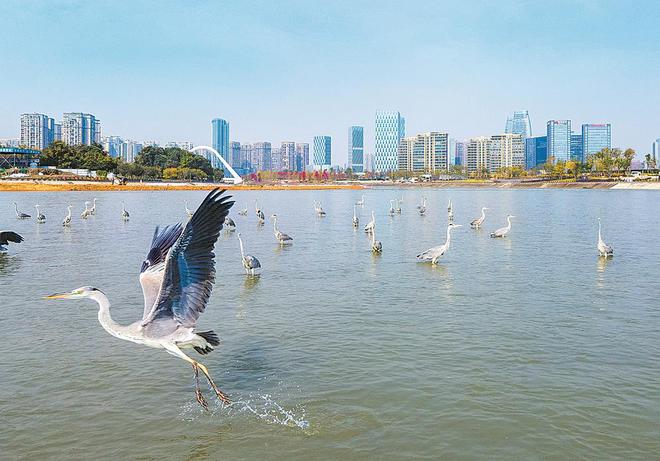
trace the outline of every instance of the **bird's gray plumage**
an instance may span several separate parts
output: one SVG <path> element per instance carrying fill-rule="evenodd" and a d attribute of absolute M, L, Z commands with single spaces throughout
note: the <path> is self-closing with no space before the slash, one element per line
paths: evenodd
<path fill-rule="evenodd" d="M 13 231 L 0 231 L 0 246 L 5 246 L 10 243 L 20 243 L 24 241 L 23 237 L 17 233 Z"/>

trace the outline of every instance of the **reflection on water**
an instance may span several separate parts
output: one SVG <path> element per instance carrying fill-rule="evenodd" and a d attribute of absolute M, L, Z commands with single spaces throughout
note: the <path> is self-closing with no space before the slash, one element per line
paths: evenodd
<path fill-rule="evenodd" d="M 65 216 L 67 203 L 77 207 L 69 230 L 53 219 L 38 227 L 34 221 L 11 221 L 11 227 L 26 238 L 11 254 L 0 257 L 0 336 L 8 352 L 0 361 L 1 459 L 65 459 L 69 457 L 132 459 L 537 459 L 655 459 L 658 452 L 660 357 L 657 269 L 660 247 L 649 242 L 648 229 L 660 226 L 660 202 L 655 191 L 487 190 L 424 190 L 428 213 L 420 217 L 421 190 L 407 188 L 403 214 L 388 218 L 389 200 L 401 190 L 365 190 L 366 209 L 356 208 L 361 227 L 352 229 L 353 203 L 360 199 L 361 191 L 260 191 L 259 206 L 285 218 L 284 230 L 295 238 L 294 245 L 281 247 L 272 235 L 272 223 L 259 227 L 252 208 L 247 216 L 231 214 L 249 252 L 263 263 L 262 277 L 245 276 L 236 234 L 223 234 L 216 245 L 216 282 L 208 307 L 199 320 L 199 329 L 213 329 L 222 340 L 214 352 L 200 358 L 235 404 L 205 413 L 195 401 L 189 365 L 164 353 L 110 337 L 96 322 L 96 306 L 86 301 L 47 305 L 40 296 L 85 285 L 99 286 L 111 299 L 113 316 L 122 324 L 141 319 L 143 309 L 138 274 L 156 225 L 183 220 L 181 203 L 193 208 L 203 199 L 203 192 L 98 192 L 97 215 L 82 221 L 80 212 L 89 192 L 0 194 L 0 209 L 11 210 L 11 202 L 43 205 L 50 217 Z M 449 195 L 456 223 L 465 227 L 452 234 L 452 246 L 436 265 L 417 263 L 414 255 L 445 242 Z M 615 262 L 594 255 L 594 224 L 599 216 L 607 223 L 608 239 L 618 249 Z M 372 254 L 370 236 L 362 231 L 374 210 L 383 254 Z M 506 239 L 491 239 L 488 233 L 505 223 L 508 212 L 518 217 Z M 484 205 L 490 208 L 482 230 L 468 228 Z M 232 191 L 238 203 L 253 205 L 255 192 Z M 313 200 L 321 200 L 327 218 L 317 220 Z M 121 199 L 131 213 L 130 222 L 120 220 Z"/>

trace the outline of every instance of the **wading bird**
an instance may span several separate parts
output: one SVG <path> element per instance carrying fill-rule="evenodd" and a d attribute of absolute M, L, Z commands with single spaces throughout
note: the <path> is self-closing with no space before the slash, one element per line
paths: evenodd
<path fill-rule="evenodd" d="M 452 223 L 449 223 L 446 233 L 446 242 L 442 245 L 435 247 L 429 249 L 417 255 L 417 258 L 419 261 L 428 262 L 430 261 L 432 265 L 436 265 L 439 258 L 443 256 L 450 248 L 451 236 L 451 231 L 456 228 L 463 226 L 461 225 L 456 225 Z"/>
<path fill-rule="evenodd" d="M 82 219 L 86 219 L 91 215 L 91 211 L 89 208 L 90 203 L 91 202 L 87 201 L 85 203 L 85 208 L 83 212 L 81 213 L 81 217 Z"/>
<path fill-rule="evenodd" d="M 320 217 L 324 217 L 326 216 L 326 212 L 323 209 L 320 202 L 318 202 L 314 201 L 314 206 L 316 214 Z"/>
<path fill-rule="evenodd" d="M 69 227 L 71 224 L 71 213 L 72 205 L 68 205 L 67 208 L 68 212 L 63 221 L 62 225 L 65 227 Z"/>
<path fill-rule="evenodd" d="M 370 233 L 374 231 L 375 227 L 375 213 L 372 209 L 371 215 L 372 217 L 370 221 L 365 225 L 364 230 L 365 232 Z"/>
<path fill-rule="evenodd" d="M 355 205 L 360 206 L 364 206 L 365 201 L 365 197 L 366 196 L 362 195 L 360 200 L 355 203 Z"/>
<path fill-rule="evenodd" d="M 403 198 L 401 199 L 395 199 L 396 205 L 397 203 L 396 209 L 396 213 L 401 214 L 402 211 L 401 206 L 402 201 L 403 203 Z"/>
<path fill-rule="evenodd" d="M 46 222 L 46 218 L 44 214 L 40 211 L 40 205 L 36 204 L 35 207 L 37 212 L 37 216 L 36 219 L 37 223 L 44 223 Z"/>
<path fill-rule="evenodd" d="M 96 213 L 96 202 L 97 198 L 93 198 L 93 203 L 91 208 L 90 209 L 90 213 L 91 215 L 95 215 Z"/>
<path fill-rule="evenodd" d="M 187 199 L 185 202 L 184 200 L 184 205 L 186 213 L 188 217 L 189 218 L 191 218 L 193 216 L 194 212 L 188 208 L 188 204 Z"/>
<path fill-rule="evenodd" d="M 280 231 L 277 225 L 277 222 L 278 218 L 276 214 L 271 215 L 271 219 L 273 219 L 273 224 L 274 234 L 279 243 L 283 245 L 292 243 L 293 239 L 293 238 L 288 235 L 287 234 Z"/>
<path fill-rule="evenodd" d="M 128 211 L 125 208 L 125 204 L 122 200 L 122 206 L 121 219 L 125 221 L 127 221 L 130 219 L 130 215 Z"/>
<path fill-rule="evenodd" d="M 262 210 L 260 209 L 259 209 L 257 200 L 255 198 L 255 212 L 258 219 L 258 223 L 259 225 L 263 225 L 265 221 L 265 216 Z"/>
<path fill-rule="evenodd" d="M 451 200 L 449 200 L 448 207 L 448 220 L 450 223 L 454 221 L 453 206 Z"/>
<path fill-rule="evenodd" d="M 28 219 L 32 217 L 30 215 L 19 211 L 17 207 L 17 203 L 15 202 L 13 202 L 13 204 L 15 208 L 15 212 L 18 219 Z"/>
<path fill-rule="evenodd" d="M 382 251 L 382 243 L 378 240 L 376 240 L 375 235 L 375 228 L 374 228 L 371 233 L 372 247 L 372 252 L 375 253 L 381 253 Z"/>
<path fill-rule="evenodd" d="M 246 203 L 246 207 L 242 210 L 240 210 L 239 209 L 238 214 L 242 216 L 247 216 L 248 212 L 248 207 Z"/>
<path fill-rule="evenodd" d="M 388 213 L 391 217 L 392 216 L 395 214 L 394 201 L 396 200 L 390 200 L 390 207 L 388 211 Z"/>
<path fill-rule="evenodd" d="M 422 202 L 422 204 L 417 207 L 420 215 L 424 215 L 426 211 L 427 202 L 426 197 L 423 197 Z"/>
<path fill-rule="evenodd" d="M 470 226 L 474 229 L 479 229 L 485 220 L 485 210 L 486 210 L 490 209 L 486 207 L 482 207 L 481 212 L 481 216 L 470 223 Z"/>
<path fill-rule="evenodd" d="M 353 216 L 352 223 L 354 228 L 357 228 L 359 225 L 359 219 L 356 214 L 356 206 L 354 203 L 353 212 Z"/>
<path fill-rule="evenodd" d="M 24 240 L 22 236 L 12 231 L 0 231 L 0 252 L 8 251 L 6 247 L 9 243 L 20 243 Z"/>
<path fill-rule="evenodd" d="M 240 249 L 241 253 L 242 263 L 247 275 L 255 276 L 255 270 L 260 269 L 261 265 L 258 259 L 251 255 L 244 253 L 244 249 L 243 244 L 240 231 L 237 235 L 239 241 Z"/>
<path fill-rule="evenodd" d="M 236 225 L 234 221 L 228 216 L 227 216 L 224 221 L 224 225 L 226 229 L 226 232 L 234 232 L 236 229 Z"/>
<path fill-rule="evenodd" d="M 511 218 L 515 217 L 511 215 L 507 215 L 507 226 L 496 230 L 490 234 L 490 237 L 495 238 L 505 237 L 511 229 Z"/>
<path fill-rule="evenodd" d="M 219 399 L 225 403 L 229 403 L 229 399 L 217 386 L 204 365 L 184 353 L 182 349 L 191 348 L 203 355 L 208 354 L 220 341 L 213 331 L 195 331 L 197 320 L 207 306 L 215 278 L 214 246 L 224 221 L 233 203 L 223 192 L 216 189 L 209 193 L 192 217 L 184 227 L 180 224 L 164 227 L 161 232 L 157 226 L 147 257 L 141 267 L 140 280 L 144 297 L 144 311 L 142 319 L 129 325 L 121 325 L 114 321 L 110 314 L 110 303 L 106 295 L 97 288 L 85 286 L 69 292 L 50 295 L 47 299 L 92 299 L 99 304 L 98 318 L 102 327 L 113 336 L 150 347 L 161 349 L 190 363 L 194 371 L 196 384 L 195 394 L 198 402 L 203 408 L 208 409 L 208 405 L 201 391 L 199 383 L 199 369 L 203 373 Z"/>
<path fill-rule="evenodd" d="M 613 248 L 605 243 L 602 239 L 601 232 L 601 220 L 602 219 L 598 218 L 598 239 L 597 248 L 601 257 L 613 257 Z"/>

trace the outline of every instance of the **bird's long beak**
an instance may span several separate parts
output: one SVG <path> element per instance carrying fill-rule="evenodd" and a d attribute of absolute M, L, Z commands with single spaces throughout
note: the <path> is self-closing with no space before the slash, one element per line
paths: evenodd
<path fill-rule="evenodd" d="M 58 293 L 52 294 L 48 296 L 44 297 L 44 299 L 68 299 L 71 293 L 65 292 L 61 293 Z"/>

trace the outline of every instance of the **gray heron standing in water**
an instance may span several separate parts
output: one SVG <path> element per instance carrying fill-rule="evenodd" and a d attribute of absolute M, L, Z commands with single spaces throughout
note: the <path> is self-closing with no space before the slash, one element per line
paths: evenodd
<path fill-rule="evenodd" d="M 378 240 L 376 240 L 375 235 L 375 228 L 374 228 L 371 233 L 372 247 L 372 252 L 378 254 L 382 252 L 382 243 Z"/>
<path fill-rule="evenodd" d="M 95 215 L 96 213 L 96 204 L 97 198 L 94 197 L 93 199 L 92 206 L 90 209 L 90 213 L 91 215 Z"/>
<path fill-rule="evenodd" d="M 453 206 L 451 200 L 449 200 L 448 207 L 448 220 L 450 223 L 454 221 Z"/>
<path fill-rule="evenodd" d="M 507 226 L 498 229 L 493 232 L 491 232 L 490 237 L 495 238 L 499 238 L 504 237 L 508 234 L 511 229 L 511 218 L 515 217 L 511 215 L 507 215 Z"/>
<path fill-rule="evenodd" d="M 417 260 L 425 262 L 431 262 L 432 265 L 436 265 L 439 258 L 443 256 L 448 251 L 450 247 L 451 237 L 451 231 L 456 228 L 463 226 L 461 225 L 457 225 L 449 222 L 446 233 L 446 240 L 444 244 L 436 247 L 431 248 L 417 255 Z"/>
<path fill-rule="evenodd" d="M 91 215 L 91 211 L 89 208 L 90 203 L 91 202 L 87 201 L 85 203 L 85 208 L 83 212 L 81 213 L 81 217 L 82 219 L 86 219 Z"/>
<path fill-rule="evenodd" d="M 427 207 L 427 201 L 426 197 L 423 197 L 422 202 L 422 204 L 417 206 L 418 211 L 420 215 L 424 215 L 426 211 Z"/>
<path fill-rule="evenodd" d="M 265 216 L 262 210 L 258 207 L 258 203 L 256 199 L 255 200 L 255 213 L 258 219 L 258 223 L 259 225 L 263 225 L 265 221 Z"/>
<path fill-rule="evenodd" d="M 255 270 L 260 269 L 261 265 L 257 258 L 249 254 L 245 254 L 243 244 L 240 231 L 237 235 L 240 247 L 242 263 L 247 275 L 255 276 Z"/>
<path fill-rule="evenodd" d="M 248 207 L 246 203 L 246 207 L 243 209 L 238 211 L 238 214 L 242 216 L 247 216 L 248 212 Z"/>
<path fill-rule="evenodd" d="M 400 199 L 395 199 L 396 205 L 396 212 L 397 214 L 401 214 L 402 210 L 401 208 L 401 204 L 403 201 L 403 197 Z"/>
<path fill-rule="evenodd" d="M 470 226 L 474 229 L 479 229 L 485 220 L 485 210 L 486 210 L 490 209 L 486 207 L 482 207 L 481 212 L 481 216 L 470 223 Z"/>
<path fill-rule="evenodd" d="M 71 224 L 71 213 L 72 205 L 68 205 L 67 208 L 68 212 L 63 221 L 62 225 L 65 227 L 69 227 Z"/>
<path fill-rule="evenodd" d="M 19 243 L 23 242 L 24 238 L 16 232 L 10 231 L 0 231 L 0 253 L 7 251 L 7 247 L 9 243 Z"/>
<path fill-rule="evenodd" d="M 101 325 L 112 336 L 146 346 L 160 349 L 191 364 L 195 375 L 196 388 L 195 393 L 197 401 L 203 408 L 208 409 L 208 405 L 201 391 L 199 383 L 199 369 L 203 373 L 219 399 L 226 404 L 230 400 L 216 385 L 205 366 L 185 353 L 182 349 L 192 349 L 205 356 L 219 344 L 218 336 L 212 331 L 196 331 L 197 320 L 208 304 L 215 278 L 214 246 L 229 210 L 234 202 L 229 201 L 229 197 L 216 189 L 209 193 L 192 217 L 183 227 L 181 223 L 161 229 L 157 227 L 147 257 L 142 264 L 140 280 L 144 297 L 144 310 L 142 319 L 128 325 L 121 325 L 113 320 L 110 314 L 110 303 L 106 295 L 97 288 L 85 286 L 66 293 L 58 293 L 48 296 L 47 299 L 92 299 L 99 305 L 98 318 Z"/>
<path fill-rule="evenodd" d="M 13 202 L 13 204 L 15 208 L 15 212 L 18 219 L 28 219 L 32 217 L 30 215 L 19 211 L 16 202 Z"/>
<path fill-rule="evenodd" d="M 613 257 L 613 248 L 605 243 L 602 238 L 601 231 L 601 220 L 602 219 L 598 218 L 598 237 L 597 248 L 600 256 L 608 258 L 609 257 Z"/>
<path fill-rule="evenodd" d="M 224 221 L 224 225 L 226 229 L 226 232 L 230 233 L 235 231 L 236 229 L 236 225 L 234 221 L 228 216 L 227 216 Z"/>
<path fill-rule="evenodd" d="M 40 205 L 36 204 L 35 206 L 36 212 L 37 210 L 37 215 L 36 219 L 37 223 L 44 223 L 46 222 L 46 218 L 44 214 L 40 211 Z"/>
<path fill-rule="evenodd" d="M 375 227 L 375 213 L 372 209 L 371 216 L 371 220 L 365 225 L 364 230 L 367 233 L 371 233 L 374 231 Z"/>
<path fill-rule="evenodd" d="M 127 211 L 125 207 L 125 204 L 122 200 L 122 208 L 121 217 L 123 221 L 127 221 L 130 219 L 130 215 L 128 211 Z"/>
<path fill-rule="evenodd" d="M 323 209 L 320 202 L 314 201 L 314 206 L 316 214 L 320 217 L 324 217 L 326 216 L 326 212 Z"/>
<path fill-rule="evenodd" d="M 388 213 L 390 216 L 394 216 L 395 212 L 394 204 L 395 200 L 395 199 L 391 200 L 390 201 L 390 207 L 388 211 Z"/>
<path fill-rule="evenodd" d="M 276 214 L 274 214 L 270 217 L 273 221 L 273 225 L 274 235 L 281 245 L 293 243 L 293 238 L 287 234 L 280 231 L 277 224 L 278 218 Z"/>
<path fill-rule="evenodd" d="M 354 203 L 353 210 L 353 216 L 352 223 L 354 228 L 357 228 L 359 225 L 359 218 L 357 217 L 356 210 L 356 206 Z"/>
<path fill-rule="evenodd" d="M 362 195 L 360 200 L 356 202 L 355 201 L 355 205 L 360 206 L 364 206 L 365 201 L 365 197 L 366 196 Z"/>

